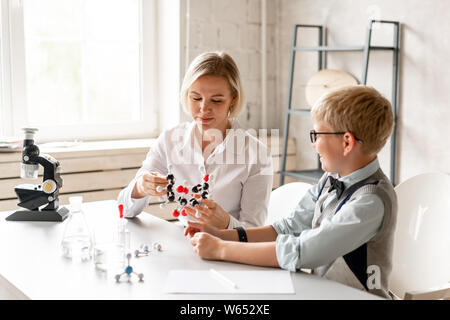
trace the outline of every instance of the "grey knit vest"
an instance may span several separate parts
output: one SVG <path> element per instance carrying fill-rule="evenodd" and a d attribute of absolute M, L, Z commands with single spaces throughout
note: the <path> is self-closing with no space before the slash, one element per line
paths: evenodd
<path fill-rule="evenodd" d="M 312 223 L 312 228 L 318 227 L 324 218 L 339 214 L 339 210 L 355 197 L 361 194 L 369 193 L 378 195 L 384 203 L 384 215 L 381 228 L 375 236 L 366 243 L 326 265 L 318 267 L 313 270 L 314 274 L 378 295 L 385 298 L 390 298 L 388 291 L 389 276 L 392 268 L 392 261 L 393 241 L 396 222 L 397 208 L 397 198 L 393 187 L 389 180 L 384 174 L 380 168 L 375 173 L 367 178 L 352 185 L 344 191 L 339 199 L 332 200 L 326 207 L 321 208 L 328 195 L 328 190 L 330 185 L 327 172 L 320 180 L 319 185 L 321 191 L 317 200 L 315 211 Z"/>

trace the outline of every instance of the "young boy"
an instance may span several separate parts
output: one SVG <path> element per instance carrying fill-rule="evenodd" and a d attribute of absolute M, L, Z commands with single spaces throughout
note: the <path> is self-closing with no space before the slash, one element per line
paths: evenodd
<path fill-rule="evenodd" d="M 394 122 L 391 104 L 374 89 L 366 86 L 351 86 L 329 93 L 320 99 L 312 109 L 314 128 L 310 133 L 312 145 L 319 155 L 324 174 L 318 183 L 307 192 L 290 215 L 268 226 L 247 229 L 221 230 L 196 222 L 190 222 L 185 231 L 199 256 L 205 259 L 224 260 L 254 265 L 280 267 L 292 271 L 303 268 L 312 269 L 315 274 L 388 298 L 388 280 L 391 269 L 391 260 L 397 208 L 396 194 L 389 180 L 380 169 L 377 156 L 391 134 Z"/>

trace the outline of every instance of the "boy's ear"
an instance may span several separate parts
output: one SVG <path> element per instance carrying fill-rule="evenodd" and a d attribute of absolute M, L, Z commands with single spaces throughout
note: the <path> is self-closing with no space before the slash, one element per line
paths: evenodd
<path fill-rule="evenodd" d="M 357 141 L 352 133 L 348 132 L 347 131 L 344 135 L 344 142 L 343 140 L 344 148 L 344 156 L 346 156 L 352 152 L 356 145 Z"/>

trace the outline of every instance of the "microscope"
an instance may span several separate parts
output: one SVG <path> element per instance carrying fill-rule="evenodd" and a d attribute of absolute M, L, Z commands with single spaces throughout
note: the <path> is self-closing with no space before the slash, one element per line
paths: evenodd
<path fill-rule="evenodd" d="M 63 186 L 63 181 L 60 175 L 61 169 L 59 162 L 49 155 L 44 154 L 40 154 L 38 146 L 34 144 L 34 135 L 38 129 L 32 128 L 22 128 L 25 132 L 25 138 L 23 144 L 21 170 L 21 178 L 27 178 L 38 179 L 39 164 L 44 168 L 42 184 L 37 185 L 29 184 L 22 184 L 15 187 L 15 191 L 19 200 L 18 206 L 25 208 L 26 210 L 17 211 L 7 217 L 6 220 L 13 221 L 62 221 L 68 216 L 69 210 L 64 207 L 59 208 L 59 189 Z"/>

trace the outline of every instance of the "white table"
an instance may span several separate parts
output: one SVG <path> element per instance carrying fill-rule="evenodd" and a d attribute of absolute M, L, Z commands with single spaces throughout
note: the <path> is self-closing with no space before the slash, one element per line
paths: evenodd
<path fill-rule="evenodd" d="M 163 251 L 151 253 L 148 257 L 132 259 L 132 265 L 135 271 L 144 273 L 144 282 L 137 281 L 116 283 L 107 279 L 104 273 L 96 270 L 92 260 L 84 263 L 74 263 L 61 256 L 60 244 L 67 219 L 63 222 L 25 222 L 5 221 L 5 217 L 12 212 L 0 212 L 0 285 L 7 285 L 16 297 L 34 299 L 178 299 L 186 300 L 207 299 L 253 299 L 257 300 L 320 299 L 379 299 L 378 297 L 316 276 L 304 273 L 290 273 L 296 294 L 286 295 L 224 295 L 168 294 L 163 291 L 169 271 L 174 269 L 197 270 L 207 270 L 212 267 L 218 270 L 262 270 L 266 268 L 225 262 L 203 260 L 194 253 L 188 239 L 184 237 L 182 226 L 155 217 L 149 214 L 143 213 L 128 222 L 128 227 L 131 232 L 131 248 L 133 252 L 142 242 L 150 245 L 154 240 L 163 244 Z M 82 205 L 90 228 L 98 230 L 100 225 L 111 223 L 118 215 L 116 200 L 86 203 Z"/>

